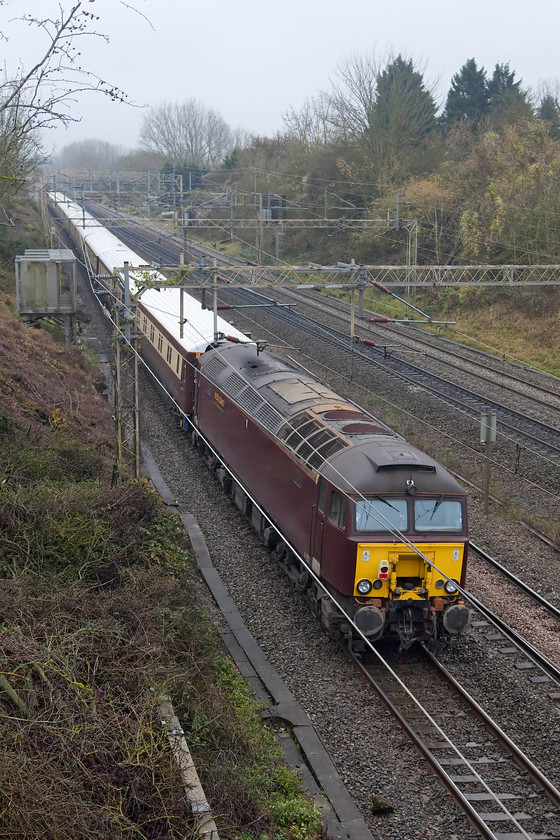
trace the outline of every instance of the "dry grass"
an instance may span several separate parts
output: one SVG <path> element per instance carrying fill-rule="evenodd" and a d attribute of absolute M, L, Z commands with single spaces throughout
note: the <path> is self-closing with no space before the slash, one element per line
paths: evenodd
<path fill-rule="evenodd" d="M 451 318 L 457 325 L 441 332 L 455 340 L 467 343 L 512 361 L 518 361 L 560 377 L 560 289 L 553 287 L 534 287 L 499 289 L 466 287 L 458 290 L 418 293 L 415 300 L 421 309 L 424 305 L 434 319 Z"/>
<path fill-rule="evenodd" d="M 159 695 L 170 695 L 185 731 L 223 838 L 306 840 L 322 835 L 320 817 L 285 764 L 275 739 L 265 732 L 245 684 L 221 650 L 219 639 L 200 605 L 198 575 L 181 521 L 165 512 L 160 500 L 143 481 L 110 488 L 114 430 L 109 409 L 93 387 L 94 379 L 79 352 L 58 345 L 46 334 L 19 324 L 8 305 L 0 304 L 0 755 L 0 836 L 25 840 L 92 838 L 195 839 L 196 829 L 157 711 Z"/>
<path fill-rule="evenodd" d="M 110 529 L 110 519 L 122 499 L 126 508 L 119 528 L 109 531 L 102 544 L 89 526 L 84 511 L 80 511 L 82 540 L 74 546 L 74 564 L 69 556 L 74 522 L 68 523 L 73 493 L 57 499 L 57 509 L 31 510 L 32 487 L 19 491 L 18 516 L 12 510 L 1 538 L 5 578 L 0 589 L 0 659 L 2 663 L 0 781 L 0 836 L 75 838 L 90 837 L 119 838 L 129 836 L 152 838 L 185 836 L 184 798 L 157 714 L 157 696 L 152 690 L 179 676 L 176 661 L 167 653 L 159 606 L 173 601 L 180 613 L 193 610 L 192 595 L 162 567 L 144 565 L 148 556 L 163 551 L 152 539 L 148 528 L 160 517 L 157 501 L 140 486 L 100 496 L 89 517 Z M 91 545 L 104 550 L 83 552 L 88 531 Z M 197 651 L 184 640 L 185 650 L 194 661 Z M 166 540 L 179 540 L 179 533 L 167 533 Z M 33 540 L 29 520 L 40 537 Z M 146 536 L 133 542 L 132 531 Z M 6 524 L 6 492 L 2 507 Z"/>

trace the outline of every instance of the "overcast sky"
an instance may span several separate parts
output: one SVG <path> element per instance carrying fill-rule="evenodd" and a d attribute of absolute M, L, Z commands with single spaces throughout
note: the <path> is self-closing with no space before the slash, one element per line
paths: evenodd
<path fill-rule="evenodd" d="M 270 136 L 283 127 L 282 116 L 291 105 L 297 108 L 335 79 L 337 64 L 355 53 L 373 52 L 381 60 L 389 53 L 406 55 L 425 67 L 426 80 L 437 83 L 440 100 L 444 100 L 452 76 L 471 56 L 490 73 L 497 62 L 509 62 L 526 87 L 536 88 L 541 80 L 560 80 L 559 39 L 560 0 L 474 0 L 464 3 L 451 0 L 392 0 L 284 0 L 270 3 L 260 0 L 125 0 L 95 0 L 88 8 L 101 16 L 97 26 L 110 37 L 109 45 L 97 38 L 81 42 L 83 66 L 95 70 L 103 79 L 121 87 L 138 106 L 156 105 L 164 100 L 179 102 L 192 96 L 220 113 L 233 128 L 242 128 L 250 133 Z M 143 110 L 105 100 L 99 95 L 83 95 L 72 110 L 83 119 L 65 131 L 49 131 L 46 140 L 49 148 L 88 138 L 99 138 L 131 149 L 137 146 Z M 0 8 L 0 29 L 11 37 L 1 48 L 9 73 L 21 59 L 26 67 L 36 60 L 44 43 L 27 28 L 8 20 L 25 11 L 43 15 L 58 8 L 58 0 L 10 0 Z"/>

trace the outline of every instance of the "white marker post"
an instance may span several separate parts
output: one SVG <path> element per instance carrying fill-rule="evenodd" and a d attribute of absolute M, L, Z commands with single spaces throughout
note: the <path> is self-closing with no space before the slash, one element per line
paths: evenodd
<path fill-rule="evenodd" d="M 490 472 L 492 446 L 496 441 L 496 430 L 497 426 L 496 415 L 496 410 L 481 412 L 481 432 L 480 439 L 481 443 L 486 444 L 486 454 L 484 492 L 484 513 L 488 514 L 489 500 Z"/>

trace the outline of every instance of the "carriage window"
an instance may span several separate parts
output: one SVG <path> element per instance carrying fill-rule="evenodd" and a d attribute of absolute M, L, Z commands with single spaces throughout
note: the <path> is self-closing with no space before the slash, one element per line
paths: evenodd
<path fill-rule="evenodd" d="M 328 489 L 327 485 L 325 481 L 321 480 L 319 484 L 318 496 L 318 500 L 317 505 L 319 511 L 324 514 L 326 510 L 327 488 Z"/>
<path fill-rule="evenodd" d="M 158 333 L 158 339 L 157 348 L 159 353 L 163 353 L 163 337 L 161 333 Z"/>
<path fill-rule="evenodd" d="M 331 495 L 331 501 L 329 519 L 341 528 L 345 528 L 345 518 L 346 502 L 344 497 L 334 490 Z"/>
<path fill-rule="evenodd" d="M 407 530 L 407 500 L 388 497 L 377 496 L 372 499 L 357 501 L 355 507 L 355 531 L 380 532 L 396 529 L 401 532 Z"/>
<path fill-rule="evenodd" d="M 172 358 L 172 353 L 173 351 L 171 345 L 167 344 L 166 358 L 168 363 L 171 364 Z"/>
<path fill-rule="evenodd" d="M 150 325 L 150 334 L 149 339 L 152 344 L 154 343 L 155 337 L 155 330 L 153 325 Z"/>
<path fill-rule="evenodd" d="M 445 500 L 441 497 L 437 499 L 415 499 L 414 504 L 414 529 L 421 532 L 434 531 L 461 532 L 463 529 L 462 506 L 459 500 Z"/>

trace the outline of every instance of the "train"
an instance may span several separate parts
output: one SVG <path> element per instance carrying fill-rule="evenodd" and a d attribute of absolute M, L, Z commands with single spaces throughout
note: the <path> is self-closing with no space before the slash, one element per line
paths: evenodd
<path fill-rule="evenodd" d="M 245 515 L 297 588 L 307 595 L 318 618 L 332 636 L 342 639 L 358 652 L 383 639 L 396 639 L 402 651 L 421 641 L 432 645 L 461 636 L 470 624 L 470 610 L 463 600 L 468 554 L 468 519 L 466 491 L 441 464 L 414 446 L 366 410 L 339 395 L 305 371 L 275 355 L 220 318 L 218 322 L 195 299 L 185 294 L 180 312 L 192 329 L 188 337 L 180 329 L 179 290 L 147 289 L 138 297 L 137 320 L 142 355 L 187 420 L 192 442 L 215 471 L 224 490 Z M 89 252 L 88 261 L 101 273 L 113 274 L 122 263 L 123 251 L 88 232 L 82 207 L 51 193 L 51 204 L 72 234 Z M 141 258 L 129 251 L 130 265 L 142 265 Z"/>

